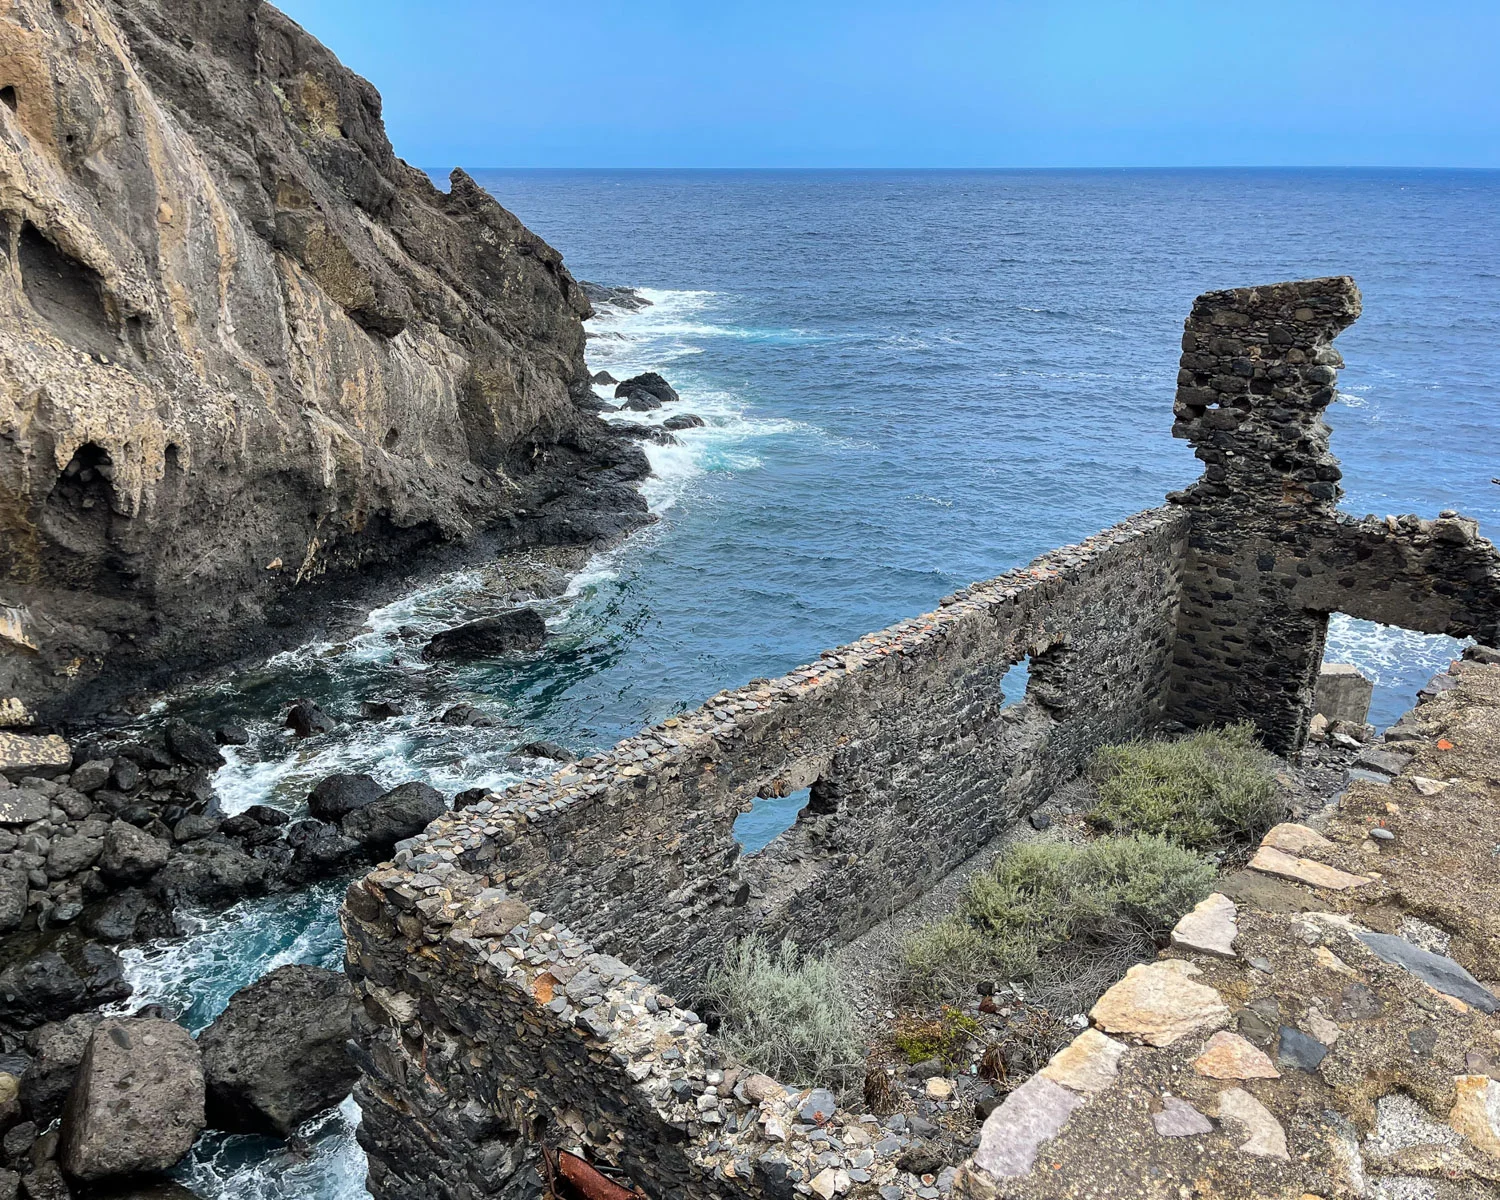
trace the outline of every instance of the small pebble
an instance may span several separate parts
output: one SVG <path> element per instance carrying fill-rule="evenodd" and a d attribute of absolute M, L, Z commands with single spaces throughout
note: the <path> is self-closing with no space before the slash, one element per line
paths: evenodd
<path fill-rule="evenodd" d="M 1394 840 L 1395 835 L 1390 830 L 1380 827 L 1376 827 L 1369 830 L 1369 836 L 1377 840 L 1386 841 Z"/>

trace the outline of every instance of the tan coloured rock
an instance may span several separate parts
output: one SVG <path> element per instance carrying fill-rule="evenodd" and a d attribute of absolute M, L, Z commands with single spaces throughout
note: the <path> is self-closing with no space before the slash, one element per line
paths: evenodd
<path fill-rule="evenodd" d="M 1297 857 L 1270 846 L 1261 846 L 1248 865 L 1253 869 L 1272 875 L 1317 887 L 1333 890 L 1346 890 L 1372 882 L 1369 876 L 1352 874 L 1307 858 Z"/>
<path fill-rule="evenodd" d="M 1119 1063 L 1127 1049 L 1126 1045 L 1090 1028 L 1077 1036 L 1073 1041 L 1053 1055 L 1040 1074 L 1075 1091 L 1091 1095 L 1109 1086 L 1116 1078 Z"/>
<path fill-rule="evenodd" d="M 1500 1083 L 1486 1075 L 1466 1075 L 1455 1078 L 1457 1098 L 1449 1116 L 1449 1124 L 1481 1151 L 1500 1160 Z"/>
<path fill-rule="evenodd" d="M 1244 1089 L 1234 1088 L 1221 1093 L 1218 1099 L 1218 1114 L 1221 1120 L 1229 1124 L 1235 1136 L 1243 1136 L 1247 1139 L 1238 1145 L 1238 1150 L 1251 1155 L 1289 1160 L 1285 1133 L 1281 1125 L 1264 1106 Z"/>
<path fill-rule="evenodd" d="M 1237 907 L 1231 899 L 1218 893 L 1212 893 L 1178 922 L 1171 935 L 1172 944 L 1180 948 L 1226 958 L 1236 957 L 1232 946 L 1237 933 Z"/>
<path fill-rule="evenodd" d="M 1230 1080 L 1265 1078 L 1279 1078 L 1280 1074 L 1266 1054 L 1240 1035 L 1220 1030 L 1209 1039 L 1193 1065 L 1198 1074 L 1212 1078 Z"/>
<path fill-rule="evenodd" d="M 954 1090 L 953 1082 L 945 1078 L 934 1076 L 927 1080 L 925 1086 L 925 1094 L 929 1100 L 945 1101 L 952 1098 Z"/>
<path fill-rule="evenodd" d="M 1296 823 L 1282 823 L 1272 828 L 1262 840 L 1261 846 L 1274 848 L 1293 855 L 1305 855 L 1309 850 L 1330 851 L 1337 849 L 1333 843 L 1307 826 Z"/>
<path fill-rule="evenodd" d="M 1108 990 L 1093 1007 L 1090 1014 L 1097 1027 L 1112 1033 L 1134 1034 L 1151 1045 L 1165 1046 L 1193 1033 L 1221 1027 L 1229 1021 L 1230 1011 L 1216 990 L 1193 981 L 1189 976 L 1200 973 L 1192 964 L 1170 960 L 1131 967 L 1124 978 Z"/>

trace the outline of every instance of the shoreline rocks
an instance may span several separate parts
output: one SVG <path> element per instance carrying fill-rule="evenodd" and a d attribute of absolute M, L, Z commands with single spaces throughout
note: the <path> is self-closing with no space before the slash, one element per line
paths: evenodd
<path fill-rule="evenodd" d="M 633 411 L 648 411 L 679 400 L 680 396 L 665 378 L 656 372 L 645 372 L 621 382 L 616 387 L 614 393 L 615 398 L 623 401 L 623 408 Z"/>
<path fill-rule="evenodd" d="M 426 661 L 456 658 L 469 659 L 495 657 L 505 653 L 534 651 L 543 645 L 548 636 L 545 621 L 540 612 L 531 608 L 519 608 L 493 616 L 478 619 L 435 634 L 423 649 L 422 656 Z"/>

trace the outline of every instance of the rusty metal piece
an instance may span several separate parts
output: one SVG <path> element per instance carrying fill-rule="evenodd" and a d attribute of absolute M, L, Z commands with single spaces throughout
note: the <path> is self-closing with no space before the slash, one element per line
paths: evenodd
<path fill-rule="evenodd" d="M 650 1200 L 639 1187 L 628 1188 L 610 1179 L 583 1158 L 566 1151 L 555 1151 L 543 1145 L 541 1150 L 548 1193 L 552 1200 Z"/>

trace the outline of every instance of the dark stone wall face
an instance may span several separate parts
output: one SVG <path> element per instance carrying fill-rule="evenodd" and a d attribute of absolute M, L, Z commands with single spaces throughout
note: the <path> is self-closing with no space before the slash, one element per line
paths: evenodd
<path fill-rule="evenodd" d="M 1169 710 L 1172 717 L 1194 726 L 1252 719 L 1267 745 L 1284 754 L 1301 748 L 1311 711 L 1330 612 L 1430 632 L 1493 640 L 1500 617 L 1500 559 L 1472 521 L 1445 512 L 1438 520 L 1353 518 L 1338 511 L 1341 471 L 1331 452 L 1323 411 L 1333 401 L 1340 358 L 1331 341 L 1360 314 L 1360 297 L 1352 279 L 1339 277 L 1207 293 L 1196 301 L 1185 327 L 1173 434 L 1188 440 L 1206 467 L 1202 480 L 1168 498 L 1192 514 Z"/>
<path fill-rule="evenodd" d="M 799 672 L 714 698 L 705 708 L 628 740 L 606 758 L 512 792 L 491 812 L 453 819 L 470 829 L 525 817 L 512 834 L 486 838 L 460 858 L 465 870 L 495 876 L 602 948 L 636 963 L 668 987 L 688 992 L 730 939 L 757 932 L 816 947 L 848 941 L 927 888 L 1078 771 L 1098 744 L 1142 734 L 1160 719 L 1175 629 L 1182 521 L 1176 513 L 1144 514 L 1080 546 L 1051 553 L 1027 569 L 969 589 L 938 610 L 833 652 Z M 742 858 L 731 829 L 736 816 L 756 795 L 785 795 L 812 784 L 816 798 L 794 828 L 757 854 Z M 1043 657 L 1037 683 L 1024 703 L 1005 708 L 1000 678 L 1030 652 Z"/>

